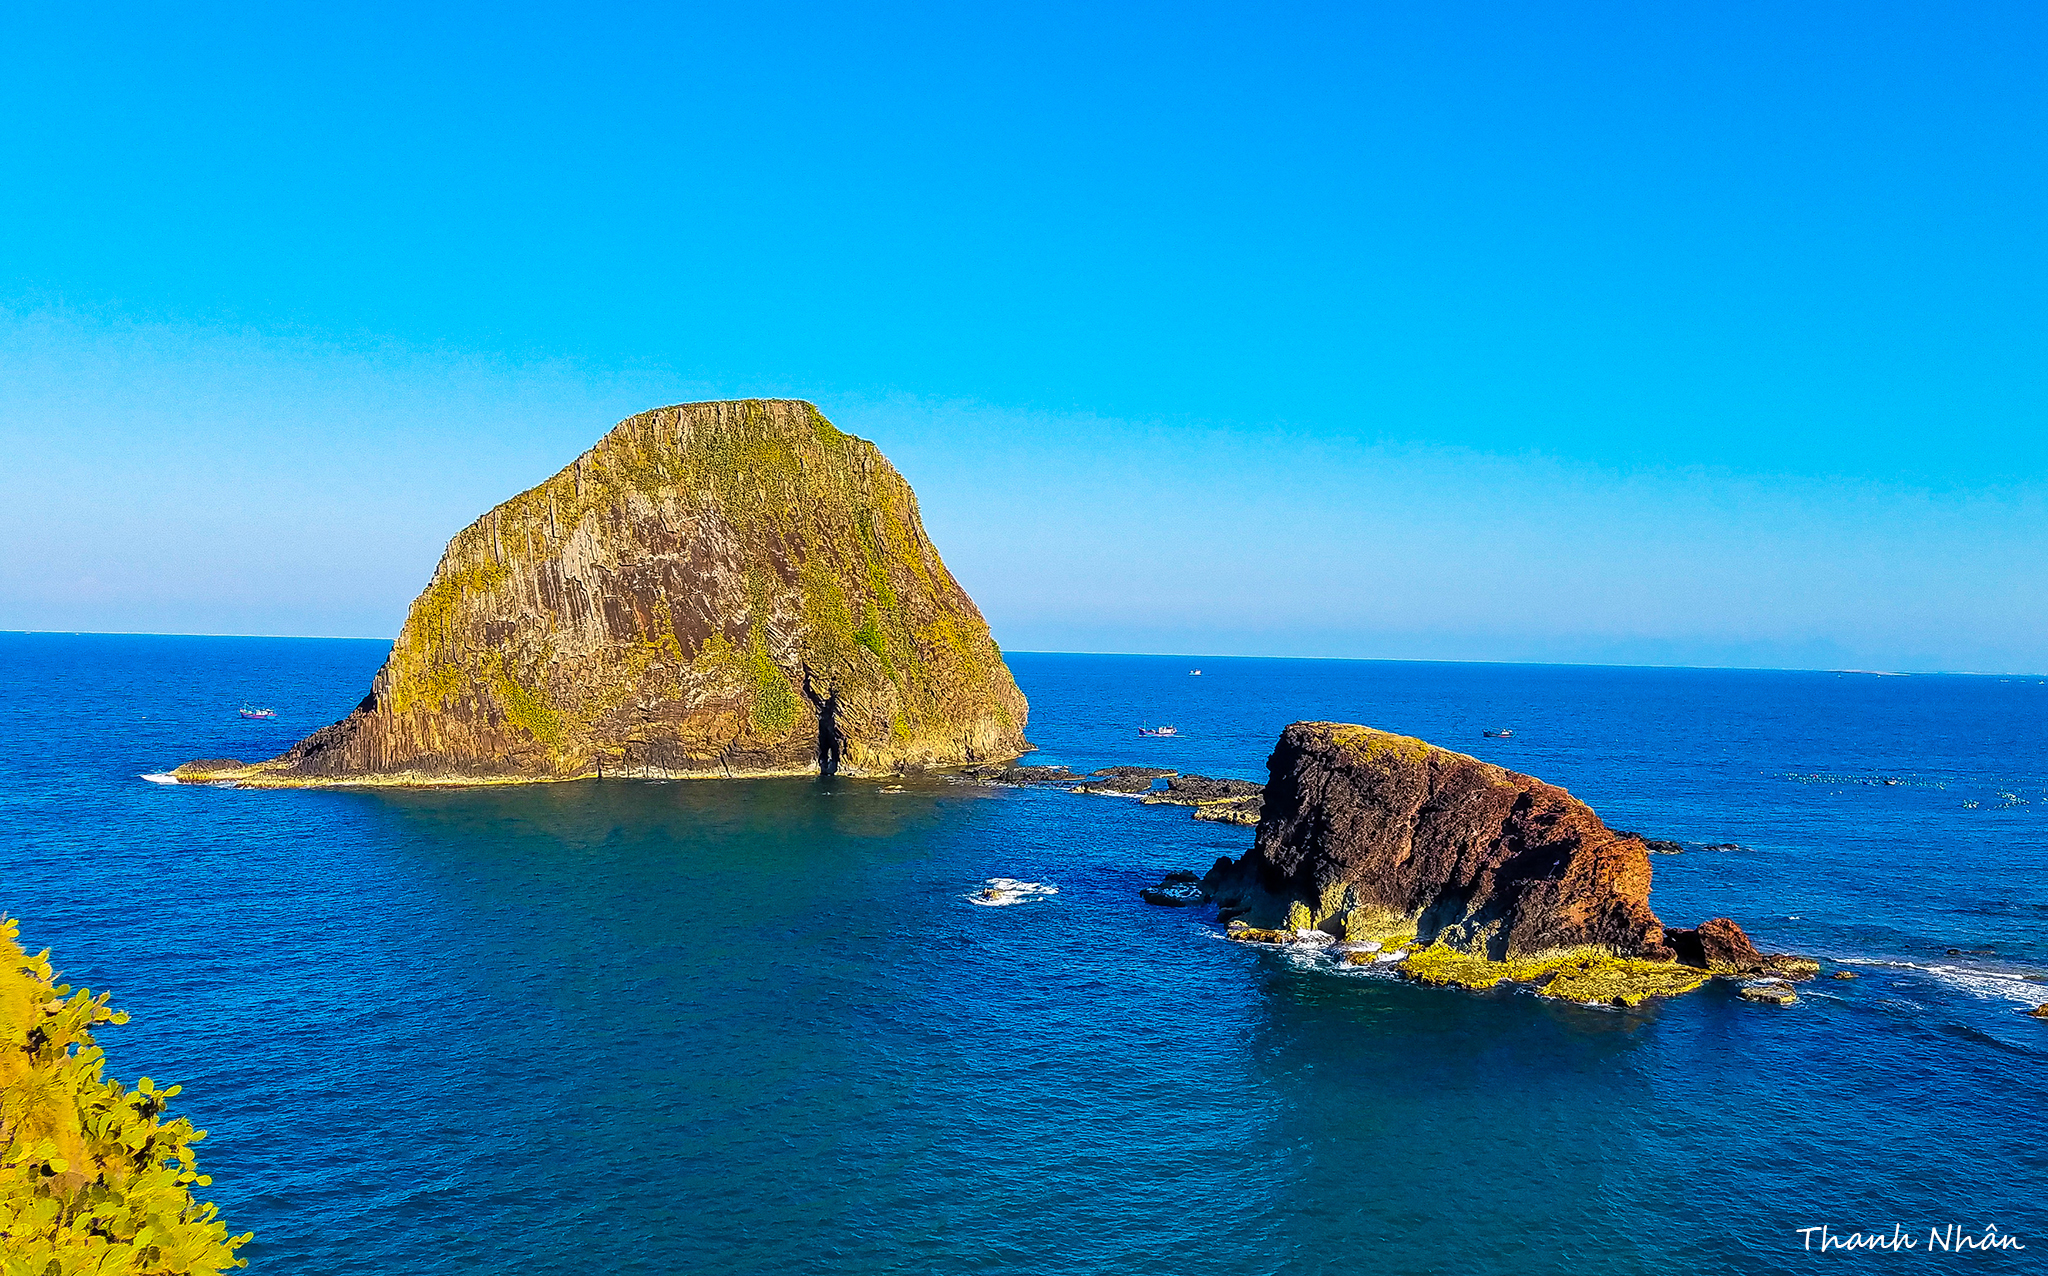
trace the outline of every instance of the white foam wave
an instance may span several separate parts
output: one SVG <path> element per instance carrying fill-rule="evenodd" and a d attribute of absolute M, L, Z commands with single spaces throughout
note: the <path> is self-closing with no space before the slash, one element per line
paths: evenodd
<path fill-rule="evenodd" d="M 172 773 L 145 773 L 138 777 L 145 781 L 158 784 L 179 784 L 178 780 Z"/>
<path fill-rule="evenodd" d="M 1947 985 L 1986 999 L 2006 1001 L 2029 1007 L 2048 1001 L 2048 985 L 2033 981 L 2021 974 L 1948 964 L 1929 964 L 1871 959 L 1844 959 L 1843 964 L 1859 966 L 1917 971 Z"/>
<path fill-rule="evenodd" d="M 1030 882 L 1004 877 L 986 878 L 982 888 L 963 897 L 970 903 L 987 907 L 998 907 L 1030 902 L 1059 894 L 1058 888 L 1050 884 Z"/>

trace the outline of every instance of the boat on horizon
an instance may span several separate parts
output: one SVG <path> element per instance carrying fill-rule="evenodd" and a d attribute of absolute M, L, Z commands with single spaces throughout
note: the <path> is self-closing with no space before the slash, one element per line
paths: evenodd
<path fill-rule="evenodd" d="M 241 717 L 245 719 L 273 719 L 277 716 L 274 710 L 267 708 L 253 708 L 245 704 L 239 711 Z"/>
<path fill-rule="evenodd" d="M 1509 738 L 1513 736 L 1513 729 L 1501 729 L 1497 730 L 1485 730 L 1483 733 L 1486 738 Z"/>
<path fill-rule="evenodd" d="M 1141 726 L 1137 731 L 1141 736 L 1162 737 L 1177 736 L 1178 732 L 1177 727 L 1170 725 L 1166 725 L 1156 728 Z"/>

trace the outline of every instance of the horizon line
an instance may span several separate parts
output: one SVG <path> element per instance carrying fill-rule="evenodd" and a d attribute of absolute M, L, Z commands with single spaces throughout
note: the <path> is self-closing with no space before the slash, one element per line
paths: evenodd
<path fill-rule="evenodd" d="M 1891 670 L 1755 665 L 1669 664 L 1598 661 L 1550 661 L 1436 657 L 1288 656 L 1217 652 L 1203 653 L 1179 652 L 1009 649 L 998 646 L 1003 655 L 1069 655 L 1128 656 L 1201 660 L 1289 660 L 1370 663 L 1492 665 L 1550 668 L 1677 670 L 1852 674 L 1877 677 L 1916 677 L 1939 676 L 2025 678 L 2048 678 L 2048 671 L 1986 670 Z M 148 631 L 41 630 L 0 630 L 0 635 L 104 637 L 175 637 L 301 641 L 395 642 L 397 638 L 353 635 L 242 634 Z"/>

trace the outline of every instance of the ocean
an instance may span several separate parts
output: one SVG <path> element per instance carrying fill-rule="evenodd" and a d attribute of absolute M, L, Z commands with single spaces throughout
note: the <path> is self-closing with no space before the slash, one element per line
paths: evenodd
<path fill-rule="evenodd" d="M 1148 907 L 1138 889 L 1248 848 L 1253 832 L 1118 798 L 918 780 L 602 781 L 488 790 L 263 792 L 162 785 L 141 779 L 194 757 L 266 757 L 349 710 L 388 647 L 380 642 L 0 634 L 0 724 L 15 761 L 0 794 L 0 907 L 78 983 L 109 991 L 134 1020 L 103 1035 L 113 1076 L 185 1085 L 174 1106 L 210 1132 L 198 1153 L 253 1273 L 1516 1273 L 1759 1272 L 1912 1264 L 1912 1254 L 1817 1253 L 1813 1228 L 1926 1238 L 1931 1227 L 2016 1236 L 2026 1249 L 1932 1256 L 1961 1270 L 2036 1271 L 2048 1250 L 2048 1024 L 2019 1013 L 2048 997 L 2048 680 L 2024 678 L 1034 654 L 1008 656 L 1031 705 L 1032 762 L 1155 765 L 1255 780 L 1285 723 L 1330 718 L 1407 732 L 1567 787 L 1615 826 L 1688 845 L 1656 859 L 1652 906 L 1672 926 L 1729 915 L 1765 949 L 1810 954 L 1862 977 L 1806 983 L 1791 1008 L 1744 1003 L 1724 984 L 1631 1012 L 1434 988 L 1220 939 L 1211 912 Z M 974 902 L 993 877 L 1037 885 L 1004 908 Z M 240 719 L 243 702 L 276 708 L 273 722 Z"/>

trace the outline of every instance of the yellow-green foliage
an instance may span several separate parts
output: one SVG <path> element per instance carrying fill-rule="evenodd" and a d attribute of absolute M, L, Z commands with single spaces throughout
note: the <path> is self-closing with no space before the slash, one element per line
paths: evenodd
<path fill-rule="evenodd" d="M 1675 963 L 1603 955 L 1559 966 L 1556 975 L 1540 989 L 1547 996 L 1579 1002 L 1618 1003 L 1633 1006 L 1650 997 L 1675 996 L 1698 988 L 1710 977 L 1708 972 Z"/>
<path fill-rule="evenodd" d="M 395 712 L 401 712 L 416 699 L 437 710 L 469 681 L 460 659 L 462 605 L 495 590 L 508 579 L 508 570 L 494 559 L 486 559 L 437 576 L 413 604 L 390 658 L 394 673 L 402 675 L 393 679 Z"/>
<path fill-rule="evenodd" d="M 1354 942 L 1377 941 L 1389 947 L 1414 940 L 1416 932 L 1416 919 L 1389 911 L 1360 904 L 1337 916 L 1335 929 L 1340 938 Z"/>
<path fill-rule="evenodd" d="M 1312 929 L 1314 925 L 1314 917 L 1306 905 L 1299 901 L 1294 901 L 1289 907 L 1283 926 L 1285 930 L 1295 931 Z"/>
<path fill-rule="evenodd" d="M 1708 972 L 1671 962 L 1619 957 L 1601 948 L 1585 947 L 1528 958 L 1512 958 L 1498 962 L 1454 949 L 1439 942 L 1410 952 L 1399 968 L 1405 976 L 1421 983 L 1483 989 L 1505 982 L 1535 984 L 1542 995 L 1564 1000 L 1635 1005 L 1650 997 L 1677 995 L 1699 987 L 1709 976 Z"/>
<path fill-rule="evenodd" d="M 1226 932 L 1226 937 L 1232 941 L 1250 943 L 1281 944 L 1293 943 L 1296 939 L 1295 931 L 1286 929 L 1267 929 L 1245 926 L 1236 926 Z"/>
<path fill-rule="evenodd" d="M 1482 957 L 1464 953 L 1439 943 L 1411 952 L 1402 965 L 1402 972 L 1415 981 L 1435 985 L 1454 985 L 1474 989 L 1490 988 L 1505 980 L 1525 981 L 1535 978 L 1540 971 L 1532 970 L 1525 971 L 1508 962 L 1494 962 Z"/>
<path fill-rule="evenodd" d="M 1422 740 L 1355 725 L 1340 725 L 1332 731 L 1331 738 L 1339 745 L 1368 759 L 1397 760 L 1417 764 L 1426 763 L 1436 748 Z"/>
<path fill-rule="evenodd" d="M 538 741 L 550 747 L 559 747 L 562 742 L 562 719 L 547 703 L 543 696 L 521 686 L 501 670 L 494 676 L 494 688 L 503 707 L 508 721 L 526 731 Z"/>
<path fill-rule="evenodd" d="M 102 1076 L 104 1057 L 90 1035 L 94 1026 L 127 1021 L 100 996 L 56 983 L 47 952 L 28 958 L 17 942 L 17 922 L 0 921 L 0 1273 L 11 1276 L 205 1276 L 245 1265 L 234 1253 L 251 1235 L 230 1236 L 213 1205 L 197 1202 L 190 1191 L 211 1181 L 196 1171 L 192 1146 L 204 1136 L 185 1119 L 166 1120 L 163 1111 L 180 1087 L 158 1088 L 145 1076 L 132 1091 Z"/>
<path fill-rule="evenodd" d="M 796 723 L 799 711 L 797 694 L 785 672 L 774 662 L 757 629 L 751 643 L 744 664 L 755 694 L 750 712 L 751 723 L 767 738 L 776 739 L 787 733 Z"/>

